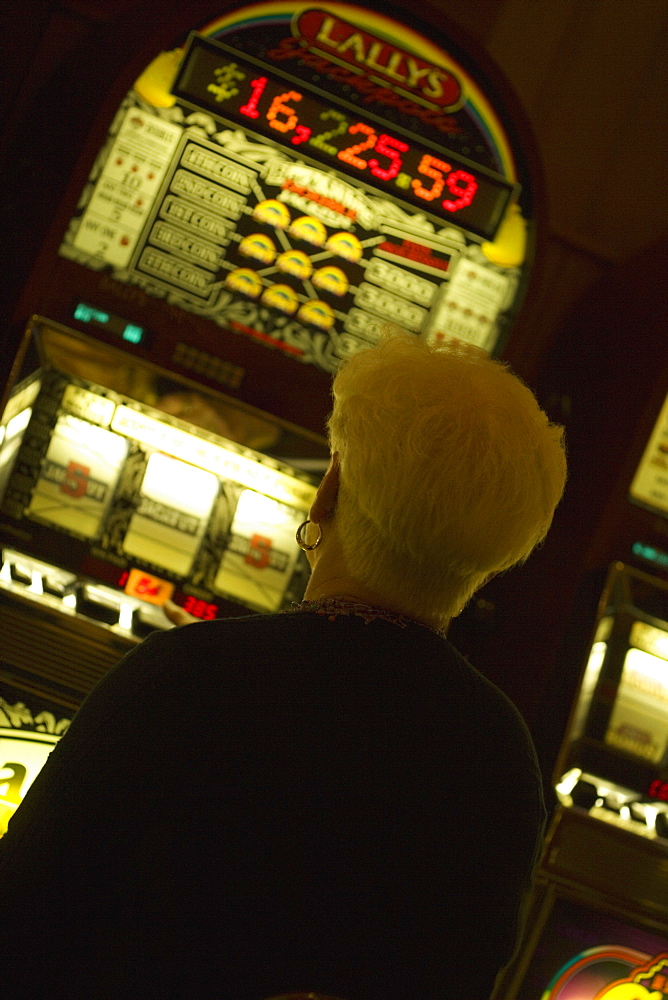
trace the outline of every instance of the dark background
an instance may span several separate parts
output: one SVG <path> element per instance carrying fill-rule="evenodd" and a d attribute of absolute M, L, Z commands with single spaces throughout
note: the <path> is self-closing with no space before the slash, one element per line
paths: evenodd
<path fill-rule="evenodd" d="M 547 775 L 564 732 L 606 568 L 615 559 L 631 561 L 630 546 L 636 539 L 668 551 L 668 522 L 627 503 L 628 486 L 668 388 L 668 332 L 666 325 L 668 178 L 665 119 L 668 6 L 657 0 L 444 0 L 420 5 L 420 16 L 443 32 L 452 31 L 484 66 L 491 59 L 505 76 L 519 104 L 517 122 L 534 163 L 539 241 L 528 297 L 503 355 L 534 390 L 552 418 L 566 425 L 570 464 L 570 483 L 547 542 L 525 567 L 493 582 L 453 625 L 452 640 L 520 705 L 533 732 Z M 29 297 L 20 295 L 42 252 L 42 266 L 55 251 L 63 231 L 53 225 L 77 161 L 92 159 L 114 111 L 132 81 L 158 51 L 170 47 L 190 29 L 227 11 L 226 1 L 40 0 L 9 0 L 0 14 L 5 46 L 0 70 L 1 272 L 0 380 L 7 380 L 20 334 L 30 313 Z M 381 9 L 414 26 L 413 4 Z"/>

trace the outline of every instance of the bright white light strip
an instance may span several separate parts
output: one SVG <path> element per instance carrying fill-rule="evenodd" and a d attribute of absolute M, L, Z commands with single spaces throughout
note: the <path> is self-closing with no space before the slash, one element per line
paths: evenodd
<path fill-rule="evenodd" d="M 120 605 L 119 612 L 118 626 L 127 631 L 132 631 L 132 627 L 134 607 L 132 604 L 126 601 L 122 601 Z"/>
<path fill-rule="evenodd" d="M 316 491 L 314 486 L 252 459 L 204 440 L 190 433 L 177 429 L 126 406 L 118 406 L 111 423 L 112 430 L 141 442 L 223 478 L 240 484 L 277 500 L 306 511 L 310 508 Z"/>
<path fill-rule="evenodd" d="M 630 648 L 625 656 L 622 678 L 622 684 L 627 678 L 630 684 L 640 685 L 644 682 L 648 684 L 653 692 L 657 697 L 668 698 L 668 663 L 663 659 L 635 648 Z"/>
<path fill-rule="evenodd" d="M 6 426 L 6 438 L 8 442 L 11 439 L 26 428 L 30 420 L 32 412 L 32 408 L 26 408 L 10 420 Z"/>
<path fill-rule="evenodd" d="M 572 791 L 582 775 L 582 770 L 579 768 L 573 768 L 564 774 L 560 782 L 556 786 L 556 790 L 563 795 L 570 795 Z"/>

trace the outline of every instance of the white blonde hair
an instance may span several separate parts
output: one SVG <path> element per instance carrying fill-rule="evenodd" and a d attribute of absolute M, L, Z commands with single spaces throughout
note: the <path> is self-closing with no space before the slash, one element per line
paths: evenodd
<path fill-rule="evenodd" d="M 384 333 L 376 346 L 353 355 L 333 380 L 333 410 L 328 423 L 331 450 L 340 456 L 340 484 L 336 518 L 348 572 L 376 593 L 415 616 L 441 620 L 451 617 L 490 576 L 523 561 L 546 535 L 565 485 L 566 467 L 562 428 L 550 423 L 529 389 L 502 363 L 467 345 L 434 348 L 417 336 L 396 330 Z"/>

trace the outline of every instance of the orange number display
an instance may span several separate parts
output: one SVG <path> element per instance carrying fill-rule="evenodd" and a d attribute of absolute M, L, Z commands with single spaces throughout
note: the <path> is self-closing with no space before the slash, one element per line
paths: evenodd
<path fill-rule="evenodd" d="M 287 100 L 298 101 L 302 100 L 302 94 L 293 90 L 277 95 L 272 102 L 266 116 L 269 122 L 271 127 L 283 133 L 294 130 L 298 121 L 298 117 L 294 109 L 285 103 Z M 286 115 L 285 119 L 277 117 L 280 115 Z"/>
<path fill-rule="evenodd" d="M 432 201 L 440 195 L 445 185 L 445 179 L 443 175 L 451 170 L 451 165 L 428 154 L 423 155 L 418 168 L 418 172 L 432 178 L 434 182 L 430 189 L 425 188 L 419 179 L 413 179 L 411 183 L 412 188 L 416 196 L 428 201 Z"/>
<path fill-rule="evenodd" d="M 362 142 L 342 150 L 338 154 L 339 159 L 350 164 L 358 169 L 366 169 L 368 163 L 355 154 L 368 149 L 373 149 L 377 140 L 377 135 L 372 127 L 363 123 L 359 122 L 349 127 L 348 131 L 352 134 L 361 133 L 367 135 L 367 139 Z"/>
<path fill-rule="evenodd" d="M 174 584 L 134 568 L 130 570 L 124 590 L 129 596 L 136 597 L 148 603 L 161 605 L 173 594 Z"/>

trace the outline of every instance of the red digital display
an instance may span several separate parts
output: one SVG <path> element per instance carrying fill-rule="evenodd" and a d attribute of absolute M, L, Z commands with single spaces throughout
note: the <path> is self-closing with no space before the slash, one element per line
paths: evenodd
<path fill-rule="evenodd" d="M 204 620 L 210 620 L 215 618 L 219 609 L 217 605 L 189 595 L 185 599 L 181 605 L 185 611 L 197 618 Z"/>
<path fill-rule="evenodd" d="M 663 802 L 668 802 L 668 781 L 662 781 L 659 779 L 654 779 L 651 783 L 648 789 L 648 794 L 650 797 Z"/>
<path fill-rule="evenodd" d="M 499 176 L 439 146 L 429 147 L 422 138 L 396 128 L 387 131 L 387 124 L 374 115 L 359 116 L 358 109 L 339 100 L 334 108 L 331 97 L 281 72 L 261 64 L 231 47 L 193 35 L 172 93 L 182 99 L 293 149 L 298 155 L 315 159 L 374 187 L 393 197 L 447 221 L 452 221 L 488 239 L 493 239 L 515 187 Z"/>
<path fill-rule="evenodd" d="M 167 599 L 171 597 L 174 590 L 174 584 L 141 570 L 131 568 L 124 583 L 124 590 L 129 596 L 136 597 L 143 601 L 161 606 Z"/>

